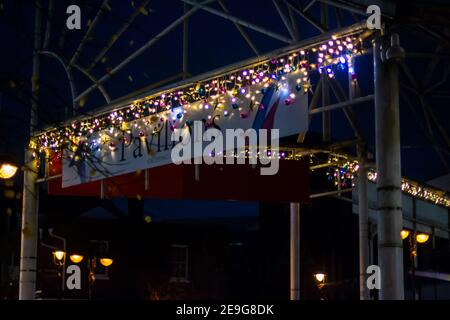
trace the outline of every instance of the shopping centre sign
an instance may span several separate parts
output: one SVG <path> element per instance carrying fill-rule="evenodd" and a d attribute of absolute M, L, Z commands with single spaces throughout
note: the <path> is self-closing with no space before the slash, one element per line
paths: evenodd
<path fill-rule="evenodd" d="M 62 188 L 134 172 L 139 170 L 152 168 L 172 163 L 172 151 L 186 133 L 193 133 L 194 128 L 199 128 L 195 124 L 201 123 L 202 134 L 208 136 L 208 131 L 219 131 L 225 136 L 231 129 L 246 133 L 250 129 L 267 131 L 268 140 L 264 148 L 257 148 L 261 141 L 254 141 L 252 146 L 242 135 L 236 134 L 237 147 L 228 143 L 223 146 L 223 150 L 215 150 L 215 157 L 219 153 L 226 156 L 237 157 L 242 154 L 247 157 L 249 149 L 260 157 L 279 160 L 277 138 L 306 132 L 308 125 L 308 94 L 298 84 L 298 75 L 291 73 L 280 78 L 275 82 L 259 83 L 241 88 L 238 94 L 226 92 L 216 96 L 212 99 L 204 99 L 188 104 L 174 103 L 166 111 L 123 123 L 120 129 L 113 127 L 80 137 L 78 144 L 64 150 Z M 120 113 L 111 113 L 112 120 L 122 121 Z M 206 139 L 202 144 L 203 151 L 210 142 Z M 198 156 L 193 150 L 191 157 Z M 241 141 L 246 141 L 244 147 Z"/>

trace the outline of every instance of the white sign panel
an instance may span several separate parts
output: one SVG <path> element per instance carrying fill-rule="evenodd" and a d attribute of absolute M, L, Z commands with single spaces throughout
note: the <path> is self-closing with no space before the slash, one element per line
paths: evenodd
<path fill-rule="evenodd" d="M 92 133 L 89 137 L 84 137 L 86 147 L 66 151 L 63 160 L 63 172 L 62 187 L 68 187 L 101 179 L 133 172 L 142 169 L 156 167 L 172 163 L 171 156 L 171 150 L 175 143 L 171 141 L 172 134 L 177 130 L 191 128 L 194 121 L 202 121 L 204 125 L 203 131 L 213 128 L 218 129 L 225 135 L 225 129 L 279 129 L 279 136 L 283 137 L 308 131 L 308 95 L 297 85 L 295 76 L 290 74 L 283 79 L 263 89 L 261 85 L 244 87 L 236 97 L 226 94 L 221 95 L 216 99 L 203 100 L 193 103 L 188 106 L 180 106 L 167 111 L 127 123 L 120 130 L 115 128 Z"/>

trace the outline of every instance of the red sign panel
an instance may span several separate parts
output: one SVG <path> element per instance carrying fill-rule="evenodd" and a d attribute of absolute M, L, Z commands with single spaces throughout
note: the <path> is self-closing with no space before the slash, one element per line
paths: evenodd
<path fill-rule="evenodd" d="M 132 197 L 174 199 L 223 200 L 282 202 L 309 202 L 309 169 L 307 161 L 280 160 L 278 173 L 274 175 L 260 175 L 260 165 L 253 167 L 249 164 L 236 165 L 209 165 L 203 164 L 198 167 L 198 180 L 195 179 L 195 166 L 187 164 L 177 165 L 171 164 L 155 168 L 148 169 L 71 187 L 63 188 L 61 178 L 53 179 L 48 182 L 49 194 L 54 195 L 94 196 L 99 197 L 103 194 L 104 198 L 121 197 Z M 53 163 L 50 168 L 50 175 L 55 175 L 61 173 L 61 165 Z"/>

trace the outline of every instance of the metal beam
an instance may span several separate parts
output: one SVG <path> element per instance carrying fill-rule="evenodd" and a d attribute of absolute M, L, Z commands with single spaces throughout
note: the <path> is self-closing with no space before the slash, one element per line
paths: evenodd
<path fill-rule="evenodd" d="M 289 2 L 287 0 L 283 0 L 290 8 L 308 22 L 312 25 L 322 33 L 327 32 L 327 29 L 323 26 L 317 21 L 313 18 L 308 15 L 297 8 Z"/>
<path fill-rule="evenodd" d="M 443 42 L 447 44 L 448 45 L 450 45 L 450 38 L 437 32 L 434 30 L 426 26 L 422 25 L 416 25 L 416 27 L 424 31 L 424 32 L 438 40 Z"/>
<path fill-rule="evenodd" d="M 297 42 L 300 38 L 299 30 L 298 25 L 296 20 L 296 16 L 294 14 L 293 10 L 288 5 L 288 13 L 290 21 L 290 25 L 291 25 L 294 32 L 294 37 Z"/>
<path fill-rule="evenodd" d="M 148 91 L 156 88 L 160 88 L 160 87 L 172 82 L 176 80 L 184 77 L 184 72 L 181 72 L 169 77 L 146 86 L 136 91 L 131 93 L 112 101 L 111 103 L 115 104 L 116 103 L 126 102 L 128 99 L 132 99 L 135 95 L 144 92 L 148 92 Z"/>
<path fill-rule="evenodd" d="M 322 140 L 325 142 L 329 142 L 331 139 L 331 124 L 330 113 L 326 109 L 322 109 Z M 322 108 L 330 105 L 330 101 L 329 80 L 328 75 L 324 72 L 322 75 Z"/>
<path fill-rule="evenodd" d="M 430 105 L 424 101 L 425 106 L 428 109 L 432 119 L 438 129 L 438 131 L 441 135 L 446 144 L 447 148 L 449 148 L 450 150 L 450 139 L 445 130 L 440 124 L 438 118 L 434 112 L 434 111 Z"/>
<path fill-rule="evenodd" d="M 450 73 L 450 65 L 448 65 L 444 70 L 442 74 L 441 80 L 429 87 L 424 90 L 423 93 L 425 95 L 439 87 L 446 82 L 448 77 Z"/>
<path fill-rule="evenodd" d="M 435 150 L 441 161 L 447 170 L 449 170 L 450 166 L 448 162 L 448 158 L 443 152 L 437 142 L 435 136 L 432 124 L 432 120 L 438 130 L 438 132 L 446 143 L 447 148 L 450 148 L 450 141 L 445 130 L 443 129 L 430 105 L 425 102 L 425 94 L 429 93 L 446 81 L 446 79 L 450 70 L 449 66 L 444 73 L 442 79 L 438 83 L 427 89 L 422 92 L 419 92 L 419 85 L 409 72 L 406 66 L 402 65 L 402 69 L 414 87 L 413 92 L 418 96 L 421 108 L 424 115 L 428 131 L 427 137 L 432 143 Z M 430 62 L 431 66 L 434 65 Z M 422 83 L 422 88 L 424 85 Z"/>
<path fill-rule="evenodd" d="M 303 9 L 302 11 L 305 12 L 311 8 L 314 3 L 316 3 L 316 0 L 311 0 Z"/>
<path fill-rule="evenodd" d="M 38 53 L 52 57 L 58 60 L 63 67 L 65 68 L 68 79 L 71 86 L 71 91 L 73 98 L 73 110 L 77 111 L 76 110 L 76 89 L 72 74 L 67 62 L 61 57 L 53 51 L 45 50 Z M 78 70 L 91 80 L 93 83 L 97 83 L 97 80 L 86 70 L 80 66 L 75 63 L 72 67 Z M 110 103 L 111 99 L 103 86 L 99 84 L 98 88 L 107 103 Z"/>
<path fill-rule="evenodd" d="M 77 94 L 76 91 L 75 82 L 74 82 L 72 74 L 71 69 L 56 53 L 49 51 L 39 51 L 39 54 L 45 55 L 55 59 L 61 64 L 65 71 L 68 79 L 71 92 L 72 100 L 72 115 L 75 116 L 77 107 L 76 108 L 75 98 Z M 65 109 L 65 116 L 68 117 L 69 113 L 66 106 Z"/>
<path fill-rule="evenodd" d="M 374 100 L 374 95 L 368 95 L 366 96 L 348 100 L 346 101 L 333 104 L 322 107 L 316 108 L 309 111 L 310 116 L 311 115 L 337 109 L 354 105 L 362 103 L 369 102 Z"/>
<path fill-rule="evenodd" d="M 47 17 L 46 30 L 44 40 L 43 48 L 46 49 L 48 46 L 50 40 L 51 30 L 51 21 L 53 16 L 54 4 L 54 0 L 49 0 L 48 19 Z"/>
<path fill-rule="evenodd" d="M 265 28 L 254 24 L 226 13 L 213 8 L 211 8 L 203 4 L 199 4 L 191 0 L 180 0 L 189 4 L 199 8 L 228 20 L 246 27 L 250 29 L 254 30 L 271 37 L 283 42 L 288 43 L 292 43 L 295 41 L 288 38 L 283 35 L 277 33 L 269 30 Z"/>
<path fill-rule="evenodd" d="M 362 138 L 362 132 L 358 125 L 357 124 L 357 120 L 350 106 L 345 106 L 347 107 L 343 107 L 343 111 L 353 130 L 357 138 Z M 341 102 L 348 101 L 345 93 L 343 89 L 339 83 L 334 79 L 330 79 L 329 83 L 332 90 L 336 98 Z"/>
<path fill-rule="evenodd" d="M 81 42 L 80 43 L 73 56 L 69 63 L 69 67 L 76 63 L 77 60 L 79 56 L 84 48 L 84 46 L 91 33 L 97 24 L 103 14 L 105 10 L 108 5 L 108 0 L 104 0 L 104 1 L 101 6 L 94 19 L 90 25 Z"/>
<path fill-rule="evenodd" d="M 337 26 L 339 28 L 341 28 L 344 23 L 342 13 L 340 8 L 335 7 L 334 9 L 336 18 Z"/>
<path fill-rule="evenodd" d="M 446 156 L 443 154 L 443 150 L 441 150 L 439 146 L 435 143 L 433 135 L 428 131 L 427 130 L 424 125 L 421 116 L 419 116 L 415 107 L 411 102 L 410 99 L 410 95 L 406 94 L 404 91 L 400 91 L 400 93 L 403 99 L 409 107 L 410 108 L 418 123 L 421 129 L 429 141 L 431 145 L 435 150 L 438 156 L 443 164 L 446 168 L 449 167 Z M 411 91 L 415 94 L 417 94 L 415 90 L 411 88 Z"/>
<path fill-rule="evenodd" d="M 400 65 L 401 70 L 408 80 L 413 87 L 416 92 L 414 93 L 418 94 L 419 86 L 417 81 L 414 77 L 409 70 L 409 69 L 404 62 L 401 62 Z"/>
<path fill-rule="evenodd" d="M 141 10 L 145 8 L 151 0 L 145 0 L 142 4 L 138 6 L 132 14 L 122 26 L 117 33 L 114 34 L 106 45 L 94 59 L 90 65 L 85 69 L 88 71 L 95 67 L 95 66 L 105 55 L 109 50 L 117 41 L 133 22 L 141 12 Z"/>
<path fill-rule="evenodd" d="M 328 196 L 335 195 L 342 193 L 351 192 L 355 189 L 353 188 L 345 188 L 347 189 L 343 189 L 326 192 L 319 193 L 313 194 L 310 195 L 310 199 L 314 199 L 316 198 Z"/>
<path fill-rule="evenodd" d="M 338 37 L 343 37 L 360 32 L 366 28 L 365 22 L 363 21 L 347 27 L 306 39 L 295 44 L 269 52 L 263 55 L 242 61 L 204 73 L 188 79 L 184 80 L 156 89 L 145 92 L 138 91 L 130 94 L 128 96 L 135 95 L 131 99 L 115 99 L 118 101 L 97 109 L 89 114 L 81 117 L 77 117 L 78 120 L 93 117 L 122 108 L 137 100 L 174 90 L 179 90 L 200 81 L 205 81 L 212 79 L 234 72 L 243 68 L 250 68 L 254 65 L 270 61 L 273 57 L 292 53 L 296 51 L 300 48 L 307 49 L 329 39 L 334 35 Z M 99 86 L 100 80 L 94 86 L 92 90 L 87 90 L 76 98 L 79 99 L 84 95 L 90 92 Z M 76 118 L 65 121 L 62 125 L 70 125 Z M 47 127 L 42 131 L 52 130 L 52 127 Z"/>
<path fill-rule="evenodd" d="M 331 122 L 330 115 L 329 111 L 324 111 L 322 114 L 322 140 L 325 142 L 329 142 L 331 139 Z M 326 72 L 322 72 L 322 107 L 330 104 L 330 95 L 329 82 L 329 78 Z M 329 27 L 328 22 L 328 5 L 321 2 L 320 9 L 320 18 L 321 24 L 327 28 Z M 338 187 L 340 190 L 340 183 L 338 183 Z"/>
<path fill-rule="evenodd" d="M 62 28 L 61 34 L 60 34 L 58 42 L 58 51 L 62 52 L 65 43 L 66 33 L 67 35 L 67 30 L 68 30 L 65 25 L 65 21 L 63 22 L 64 26 Z"/>
<path fill-rule="evenodd" d="M 339 2 L 331 0 L 317 0 L 320 2 L 324 4 L 328 4 L 338 8 L 344 9 L 351 12 L 366 16 L 367 15 L 365 11 L 361 8 L 360 8 L 348 3 L 346 4 L 341 1 L 342 2 Z"/>
<path fill-rule="evenodd" d="M 272 0 L 273 3 L 282 21 L 289 33 L 292 39 L 295 40 L 296 38 L 289 21 L 282 9 L 280 4 L 278 0 Z"/>
<path fill-rule="evenodd" d="M 182 76 L 185 80 L 188 76 L 189 46 L 189 21 L 190 20 L 186 19 L 183 22 L 183 42 L 182 71 L 183 75 Z M 183 6 L 183 11 L 185 15 L 189 10 L 188 5 L 188 4 L 184 3 Z"/>
<path fill-rule="evenodd" d="M 234 22 L 235 27 L 237 28 L 241 35 L 247 43 L 257 56 L 261 55 L 260 54 L 256 46 L 251 40 L 250 38 L 245 31 L 239 24 Z M 221 6 L 224 12 L 229 13 L 231 13 L 230 12 L 222 0 L 218 0 L 219 5 Z"/>
<path fill-rule="evenodd" d="M 109 79 L 123 68 L 130 62 L 140 55 L 157 42 L 164 36 L 174 29 L 179 25 L 186 19 L 196 12 L 200 7 L 193 7 L 188 11 L 180 17 L 174 21 L 168 26 L 145 44 L 142 47 L 135 51 L 110 71 L 99 79 L 96 84 L 92 85 L 79 95 L 75 100 L 78 101 L 85 96 L 94 90 L 98 85 L 103 83 Z M 202 3 L 209 3 L 215 0 L 207 0 Z"/>
<path fill-rule="evenodd" d="M 107 104 L 111 102 L 111 99 L 109 95 L 104 87 L 91 73 L 87 71 L 83 68 L 77 64 L 74 64 L 72 67 L 78 70 L 91 80 L 96 86 L 103 96 Z M 80 100 L 78 97 L 74 99 L 76 102 Z"/>
<path fill-rule="evenodd" d="M 92 85 L 80 94 L 75 100 L 78 101 L 94 90 L 98 85 L 103 83 L 125 67 L 128 63 L 132 61 L 146 50 L 156 43 L 160 39 L 174 29 L 186 19 L 196 12 L 199 9 L 196 7 L 191 9 L 173 22 L 169 25 L 163 30 L 141 47 L 130 55 L 124 60 L 115 67 L 109 72 L 99 79 L 96 83 Z M 207 0 L 204 2 L 210 2 L 214 0 Z"/>
<path fill-rule="evenodd" d="M 320 77 L 315 90 L 313 94 L 313 96 L 310 103 L 308 107 L 309 112 L 308 121 L 308 129 L 312 119 L 313 114 L 310 114 L 312 110 L 317 107 L 317 105 L 322 93 L 322 77 Z M 298 135 L 297 139 L 297 143 L 303 143 L 306 136 L 306 132 L 303 132 Z"/>
<path fill-rule="evenodd" d="M 434 56 L 433 56 L 429 62 L 427 67 L 426 70 L 425 78 L 423 80 L 423 87 L 427 87 L 435 70 L 437 66 L 439 61 L 439 57 L 436 55 Z M 439 53 L 444 50 L 444 47 L 441 42 L 437 47 L 436 52 L 437 53 Z"/>
<path fill-rule="evenodd" d="M 322 94 L 322 89 L 323 79 L 324 78 L 320 77 L 315 90 L 313 96 L 309 105 L 310 114 L 314 114 L 313 111 L 313 110 L 317 108 L 317 105 Z"/>

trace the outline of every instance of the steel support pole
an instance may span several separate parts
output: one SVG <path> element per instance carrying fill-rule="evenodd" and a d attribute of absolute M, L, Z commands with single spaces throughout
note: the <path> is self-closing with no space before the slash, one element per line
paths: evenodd
<path fill-rule="evenodd" d="M 376 148 L 376 159 L 378 176 L 377 181 L 378 233 L 378 258 L 381 276 L 380 300 L 404 300 L 403 254 L 402 241 L 400 235 L 402 224 L 401 179 L 400 146 L 399 101 L 398 65 L 394 62 L 383 62 L 381 58 L 382 49 L 387 43 L 383 37 L 379 36 L 374 40 L 374 50 L 375 108 Z"/>
<path fill-rule="evenodd" d="M 300 203 L 290 203 L 290 300 L 300 300 Z"/>
<path fill-rule="evenodd" d="M 412 235 L 410 235 L 410 249 L 411 271 L 411 277 L 412 297 L 412 301 L 419 300 L 418 292 L 416 286 L 416 271 L 418 266 L 417 243 L 416 238 L 417 230 L 416 199 L 412 197 L 412 203 L 413 225 L 413 230 Z"/>
<path fill-rule="evenodd" d="M 20 265 L 19 300 L 31 300 L 35 299 L 36 283 L 37 253 L 38 219 L 38 202 L 39 196 L 36 182 L 37 176 L 37 172 L 36 161 L 32 159 L 31 151 L 25 150 L 25 157 L 26 169 L 24 173 L 23 200 L 22 207 L 21 245 L 20 258 Z"/>
<path fill-rule="evenodd" d="M 21 237 L 20 265 L 19 278 L 19 300 L 31 300 L 35 298 L 36 284 L 37 254 L 38 232 L 38 190 L 36 182 L 37 178 L 37 163 L 33 158 L 32 152 L 27 147 L 25 150 L 25 163 L 23 193 L 22 214 Z M 38 123 L 38 105 L 39 83 L 40 57 L 38 52 L 41 46 L 41 29 L 42 13 L 41 2 L 37 0 L 35 14 L 34 37 L 33 69 L 32 78 L 32 96 L 30 118 L 30 136 L 36 130 Z"/>
<path fill-rule="evenodd" d="M 360 275 L 359 280 L 360 292 L 360 300 L 370 300 L 370 293 L 366 283 L 367 277 L 366 271 L 370 261 L 370 250 L 368 206 L 367 183 L 367 166 L 365 145 L 361 142 L 357 147 L 360 167 L 358 177 L 358 185 L 359 189 L 358 196 L 358 208 L 359 230 L 359 271 Z M 356 81 L 353 80 L 352 73 L 348 71 L 348 96 L 351 101 L 355 100 L 356 86 Z M 348 62 L 348 67 L 353 67 L 354 59 L 350 58 Z"/>
<path fill-rule="evenodd" d="M 331 129 L 330 112 L 328 111 L 322 111 L 322 116 L 323 142 L 330 142 L 331 138 Z M 329 80 L 327 74 L 324 72 L 322 75 L 322 107 L 328 106 L 330 103 Z"/>
<path fill-rule="evenodd" d="M 360 284 L 359 282 L 360 290 L 360 300 L 370 300 L 370 296 L 368 288 L 366 284 L 366 271 L 369 264 L 369 234 L 368 211 L 367 188 L 367 169 L 364 161 L 361 161 L 360 164 L 358 180 L 358 204 L 359 226 L 359 260 Z"/>

